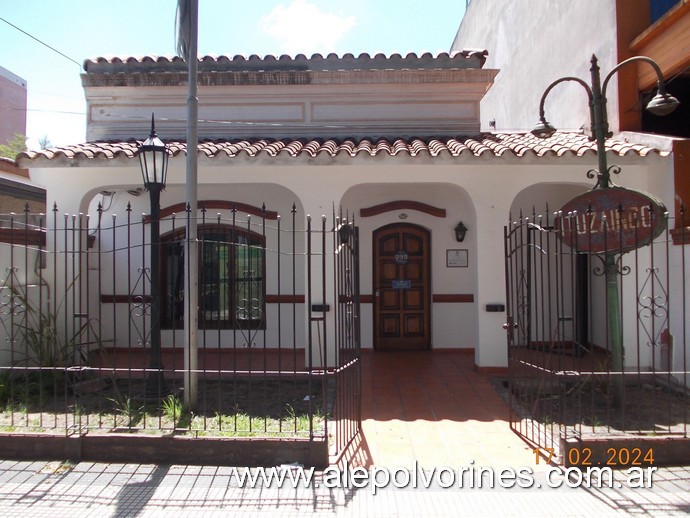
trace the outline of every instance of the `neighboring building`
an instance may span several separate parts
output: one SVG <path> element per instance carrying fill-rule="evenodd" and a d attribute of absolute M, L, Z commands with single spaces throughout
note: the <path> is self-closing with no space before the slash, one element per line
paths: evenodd
<path fill-rule="evenodd" d="M 13 213 L 20 215 L 27 211 L 33 214 L 45 212 L 46 207 L 45 200 L 45 190 L 30 183 L 28 175 L 28 170 L 19 168 L 14 161 L 0 157 L 0 215 L 6 215 Z"/>
<path fill-rule="evenodd" d="M 0 285 L 5 286 L 7 279 L 12 273 L 15 261 L 21 261 L 20 257 L 26 257 L 23 252 L 12 253 L 13 245 L 27 245 L 32 246 L 42 242 L 43 235 L 39 232 L 35 232 L 35 226 L 46 222 L 37 214 L 45 212 L 45 190 L 31 183 L 28 169 L 20 168 L 14 160 L 0 156 L 0 263 L 3 271 L 0 275 Z M 13 139 L 17 134 L 26 135 L 27 92 L 26 81 L 0 66 L 0 144 L 5 144 Z M 26 271 L 20 274 L 21 281 L 27 283 L 34 281 L 34 275 Z"/>
<path fill-rule="evenodd" d="M 36 213 L 45 212 L 45 190 L 30 184 L 28 170 L 18 167 L 14 160 L 8 158 L 0 157 L 0 214 L 23 213 L 28 205 L 29 212 Z M 16 135 L 26 135 L 27 92 L 26 81 L 0 66 L 0 132 L 0 144 L 5 144 L 16 136 Z"/>
<path fill-rule="evenodd" d="M 544 141 L 524 132 L 480 133 L 480 120 L 496 117 L 501 129 L 514 120 L 491 111 L 479 114 L 481 99 L 495 100 L 492 83 L 505 72 L 484 65 L 485 51 L 465 51 L 435 56 L 330 56 L 202 58 L 199 64 L 199 202 L 228 219 L 232 202 L 276 212 L 286 218 L 296 206 L 299 227 L 304 228 L 307 214 L 318 217 L 340 207 L 355 215 L 360 240 L 361 339 L 363 348 L 439 350 L 457 348 L 474 350 L 476 366 L 486 370 L 506 367 L 505 313 L 500 309 L 506 298 L 503 229 L 510 213 L 548 201 L 553 208 L 592 186 L 585 172 L 596 165 L 595 145 L 579 132 L 564 132 Z M 30 169 L 32 180 L 46 186 L 48 203 L 58 202 L 60 214 L 92 213 L 107 192 L 104 215 L 149 212 L 148 197 L 135 195 L 142 182 L 135 139 L 141 141 L 148 136 L 151 112 L 155 112 L 158 135 L 169 143 L 172 152 L 168 183 L 161 202 L 163 213 L 185 201 L 185 168 L 186 66 L 179 58 L 140 58 L 87 60 L 83 80 L 87 102 L 89 143 L 21 154 L 18 164 Z M 625 167 L 625 185 L 656 193 L 667 204 L 673 203 L 674 158 L 666 148 L 644 144 L 644 136 L 627 133 L 623 138 L 606 142 L 610 161 Z M 535 76 L 502 101 L 511 107 L 518 106 L 534 121 L 542 82 Z M 264 300 L 267 306 L 280 305 L 280 288 L 271 265 L 265 267 Z M 540 68 L 545 79 L 566 70 L 576 59 L 565 59 L 561 68 L 523 57 L 527 74 Z M 271 347 L 274 309 L 267 307 L 266 342 Z M 302 300 L 296 333 L 302 337 L 308 325 Z M 307 271 L 302 263 L 294 281 L 304 290 Z M 468 230 L 462 243 L 456 238 L 455 229 L 461 220 Z M 501 40 L 506 48 L 527 48 L 522 40 Z M 473 1 L 468 10 L 470 17 L 486 3 Z M 610 49 L 602 54 L 605 64 L 618 59 Z M 164 236 L 174 233 L 171 221 L 162 222 Z M 176 331 L 164 330 L 163 344 L 170 343 Z M 109 235 L 103 235 L 95 246 L 108 246 Z M 126 272 L 111 277 L 127 284 Z M 568 126 L 578 128 L 582 122 L 575 117 Z M 118 265 L 102 265 L 103 269 L 124 268 Z M 540 34 L 532 23 L 524 28 Z"/>
<path fill-rule="evenodd" d="M 500 70 L 493 86 L 481 102 L 481 127 L 504 131 L 529 130 L 536 126 L 541 95 L 550 84 L 561 77 L 574 76 L 590 83 L 590 57 L 594 54 L 598 57 L 602 80 L 620 62 L 637 55 L 649 56 L 658 63 L 668 89 L 682 104 L 672 113 L 661 118 L 642 109 L 656 92 L 657 77 L 652 66 L 644 63 L 626 65 L 613 75 L 606 91 L 610 130 L 616 134 L 626 131 L 639 131 L 675 137 L 690 137 L 690 37 L 690 2 L 663 0 L 583 0 L 576 2 L 561 0 L 549 3 L 547 9 L 541 0 L 514 2 L 507 0 L 474 0 L 469 4 L 452 46 L 452 51 L 474 45 L 489 49 L 486 66 Z M 558 84 L 549 94 L 544 107 L 548 121 L 559 129 L 583 129 L 590 133 L 590 117 L 586 93 L 580 85 L 569 82 Z M 678 222 L 682 205 L 690 207 L 690 140 L 664 139 L 674 155 L 674 215 Z"/>
<path fill-rule="evenodd" d="M 22 283 L 27 285 L 36 281 L 35 268 L 37 256 L 26 252 L 25 247 L 33 248 L 45 244 L 45 234 L 39 230 L 46 224 L 45 218 L 39 215 L 46 212 L 45 189 L 30 183 L 28 170 L 19 168 L 13 160 L 0 157 L 0 269 L 0 290 L 6 287 L 8 279 L 12 273 L 15 265 L 22 265 L 22 271 L 18 272 L 17 279 Z M 0 364 L 4 363 L 8 353 L 4 352 L 0 356 Z"/>
<path fill-rule="evenodd" d="M 27 94 L 27 84 L 25 80 L 0 66 L 0 144 L 4 144 L 13 139 L 16 134 L 26 135 Z"/>
<path fill-rule="evenodd" d="M 537 122 L 540 97 L 550 82 L 564 76 L 576 76 L 589 82 L 590 56 L 597 55 L 603 77 L 619 63 L 635 55 L 646 55 L 658 62 L 670 92 L 680 100 L 681 106 L 671 115 L 664 117 L 649 116 L 641 108 L 656 91 L 656 75 L 652 67 L 644 64 L 626 66 L 613 76 L 607 90 L 609 123 L 612 131 L 644 131 L 677 136 L 690 136 L 690 128 L 687 123 L 690 109 L 690 3 L 686 1 L 650 0 L 583 0 L 576 2 L 561 0 L 547 4 L 539 0 L 516 2 L 509 0 L 475 0 L 470 2 L 450 51 L 477 46 L 488 50 L 486 66 L 500 70 L 494 86 L 482 101 L 482 127 L 504 131 L 531 129 Z M 579 84 L 561 84 L 549 93 L 546 108 L 550 122 L 560 129 L 588 129 L 590 122 L 586 96 Z"/>

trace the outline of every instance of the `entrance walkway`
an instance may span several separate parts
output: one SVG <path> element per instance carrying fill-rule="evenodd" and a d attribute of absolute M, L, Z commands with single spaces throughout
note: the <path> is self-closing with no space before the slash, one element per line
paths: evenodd
<path fill-rule="evenodd" d="M 473 466 L 512 467 L 529 466 L 538 469 L 532 449 L 510 430 L 508 406 L 491 384 L 488 376 L 474 371 L 474 354 L 467 352 L 407 352 L 393 353 L 362 351 L 362 408 L 364 440 L 359 463 L 366 466 L 411 467 L 415 460 L 420 468 Z"/>

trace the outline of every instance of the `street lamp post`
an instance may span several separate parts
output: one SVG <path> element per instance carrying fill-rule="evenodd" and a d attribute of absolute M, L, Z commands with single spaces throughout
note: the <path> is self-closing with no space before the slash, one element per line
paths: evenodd
<path fill-rule="evenodd" d="M 563 82 L 573 81 L 583 86 L 588 94 L 593 137 L 596 142 L 598 161 L 597 182 L 593 190 L 607 189 L 613 186 L 610 177 L 611 169 L 607 163 L 605 144 L 606 138 L 610 136 L 606 106 L 607 102 L 606 90 L 611 77 L 623 67 L 634 62 L 646 62 L 654 68 L 658 79 L 658 94 L 647 104 L 646 109 L 656 115 L 665 115 L 672 112 L 679 104 L 678 100 L 667 93 L 661 70 L 655 61 L 645 56 L 635 56 L 621 62 L 611 70 L 602 83 L 597 57 L 593 55 L 591 59 L 591 86 L 578 77 L 563 77 L 556 80 L 547 87 L 542 96 L 539 109 L 539 122 L 532 132 L 536 137 L 547 138 L 555 133 L 556 129 L 546 121 L 544 107 L 546 97 L 555 86 Z M 618 282 L 618 268 L 616 258 L 617 252 L 606 250 L 605 258 L 607 314 L 613 371 L 622 374 L 616 377 L 616 389 L 614 394 L 618 402 L 622 401 L 623 384 L 622 373 L 624 369 L 624 356 L 622 344 L 622 330 L 620 316 L 620 306 Z"/>
<path fill-rule="evenodd" d="M 151 302 L 150 309 L 151 313 L 150 336 L 151 351 L 149 369 L 146 379 L 146 385 L 145 389 L 148 396 L 159 396 L 168 392 L 163 371 L 163 364 L 161 354 L 160 269 L 160 193 L 165 187 L 168 162 L 168 147 L 156 136 L 154 118 L 152 113 L 150 136 L 140 146 L 138 152 L 145 189 L 149 192 L 151 208 L 150 234 L 151 250 L 150 255 L 151 295 Z"/>

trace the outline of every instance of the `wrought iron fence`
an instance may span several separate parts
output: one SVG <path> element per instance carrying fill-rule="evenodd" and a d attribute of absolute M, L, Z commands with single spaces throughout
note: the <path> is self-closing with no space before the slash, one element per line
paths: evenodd
<path fill-rule="evenodd" d="M 538 447 L 555 451 L 563 462 L 575 463 L 562 446 L 570 440 L 582 441 L 599 438 L 688 437 L 689 423 L 688 295 L 686 246 L 673 245 L 688 242 L 683 209 L 677 221 L 669 219 L 664 233 L 650 244 L 630 251 L 610 250 L 605 253 L 582 253 L 567 247 L 558 236 L 559 232 L 578 232 L 574 239 L 591 240 L 592 225 L 564 225 L 564 220 L 575 215 L 549 214 L 548 206 L 543 213 L 520 214 L 505 227 L 506 283 L 508 290 L 507 317 L 511 427 L 520 435 Z M 598 223 L 607 229 L 618 220 L 613 217 Z M 632 217 L 626 229 L 633 232 L 640 221 Z"/>
<path fill-rule="evenodd" d="M 317 226 L 294 207 L 286 218 L 263 207 L 246 216 L 235 207 L 225 207 L 212 217 L 202 206 L 199 216 L 199 344 L 195 360 L 190 362 L 184 327 L 184 230 L 191 216 L 188 210 L 161 219 L 161 293 L 152 293 L 148 217 L 134 217 L 129 205 L 123 217 L 106 216 L 100 205 L 95 216 L 59 214 L 56 206 L 50 215 L 6 215 L 0 239 L 0 348 L 0 429 L 12 432 L 42 431 L 69 435 L 118 431 L 186 433 L 194 436 L 283 437 L 327 440 L 331 435 L 332 453 L 338 454 L 359 431 L 359 317 L 357 237 L 353 222 L 334 214 L 330 224 L 324 216 Z M 151 301 L 158 296 L 161 306 L 161 370 L 151 364 Z M 183 395 L 190 377 L 198 379 L 198 396 L 191 402 Z M 153 390 L 146 380 L 155 374 L 163 377 Z"/>

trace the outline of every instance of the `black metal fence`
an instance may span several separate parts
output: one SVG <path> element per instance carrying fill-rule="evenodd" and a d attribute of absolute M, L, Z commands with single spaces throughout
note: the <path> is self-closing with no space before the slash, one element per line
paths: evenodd
<path fill-rule="evenodd" d="M 563 462 L 575 463 L 573 459 L 564 458 L 563 441 L 610 437 L 688 437 L 689 423 L 688 295 L 686 246 L 673 244 L 688 242 L 683 209 L 678 220 L 668 219 L 665 233 L 650 244 L 628 252 L 582 253 L 568 248 L 558 236 L 561 214 L 549 214 L 548 206 L 542 214 L 535 211 L 511 220 L 505 230 L 507 317 L 511 426 L 517 433 L 538 447 L 555 452 Z M 591 239 L 589 227 L 581 232 L 580 240 Z"/>
<path fill-rule="evenodd" d="M 96 215 L 60 215 L 56 206 L 50 215 L 2 215 L 0 238 L 0 430 L 21 433 L 32 431 L 74 435 L 115 431 L 190 434 L 194 436 L 280 437 L 330 441 L 332 454 L 339 454 L 360 430 L 360 402 L 358 244 L 355 224 L 342 215 L 314 222 L 295 208 L 285 217 L 265 209 L 226 207 L 212 217 L 202 206 L 198 220 L 199 300 L 197 341 L 188 339 L 184 326 L 185 228 L 191 220 L 189 211 L 166 215 L 161 221 L 160 293 L 151 293 L 150 243 L 147 217 L 134 217 L 129 205 L 123 217 L 105 216 L 100 206 Z M 152 363 L 150 307 L 157 296 L 161 307 L 161 368 Z"/>

